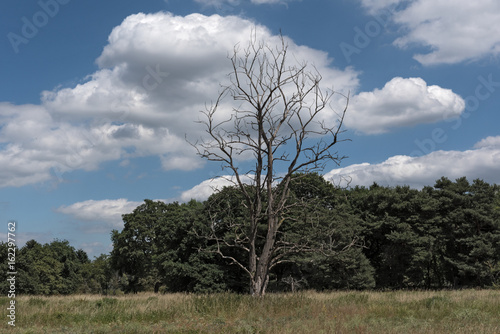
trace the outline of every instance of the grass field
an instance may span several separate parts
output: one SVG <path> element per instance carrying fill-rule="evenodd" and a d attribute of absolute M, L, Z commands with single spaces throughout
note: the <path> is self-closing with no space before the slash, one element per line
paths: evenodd
<path fill-rule="evenodd" d="M 269 294 L 263 298 L 253 298 L 247 295 L 225 294 L 203 295 L 171 294 L 163 295 L 143 294 L 109 297 L 86 295 L 41 297 L 18 296 L 16 300 L 16 328 L 10 328 L 6 314 L 9 301 L 8 297 L 1 297 L 0 302 L 4 315 L 0 328 L 0 333 L 277 333 L 425 333 L 500 333 L 500 290 L 463 290 L 459 291 L 447 291 L 345 292 L 326 293 L 304 292 L 293 294 Z"/>

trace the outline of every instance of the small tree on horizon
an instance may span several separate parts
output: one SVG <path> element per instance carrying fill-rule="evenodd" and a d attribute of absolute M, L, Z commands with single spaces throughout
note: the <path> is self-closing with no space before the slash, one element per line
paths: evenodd
<path fill-rule="evenodd" d="M 280 228 L 287 219 L 287 213 L 291 206 L 300 205 L 300 201 L 290 201 L 289 191 L 290 183 L 296 178 L 306 173 L 322 171 L 327 163 L 333 161 L 338 165 L 343 158 L 333 148 L 341 141 L 339 137 L 350 97 L 340 94 L 346 102 L 339 113 L 331 107 L 332 95 L 340 93 L 320 88 L 322 77 L 314 67 L 312 71 L 307 63 L 292 63 L 285 37 L 281 36 L 278 45 L 268 45 L 264 42 L 259 42 L 254 35 L 247 47 L 242 50 L 236 45 L 230 58 L 232 66 L 229 85 L 225 86 L 215 102 L 202 112 L 205 119 L 201 121 L 209 137 L 194 144 L 201 158 L 221 163 L 223 170 L 231 172 L 229 179 L 242 195 L 248 219 L 243 222 L 239 220 L 227 225 L 233 235 L 230 240 L 217 235 L 217 219 L 211 221 L 212 233 L 210 237 L 215 243 L 215 253 L 237 265 L 249 276 L 249 292 L 255 296 L 264 296 L 268 285 L 270 270 L 275 266 L 286 261 L 289 254 L 316 250 L 305 240 L 300 242 L 279 238 Z M 223 249 L 236 248 L 246 253 L 248 261 L 239 260 Z M 318 115 L 328 109 L 333 111 L 337 118 L 332 122 L 326 122 Z M 238 105 L 225 116 L 223 102 L 229 97 Z M 247 169 L 242 165 L 251 165 Z"/>

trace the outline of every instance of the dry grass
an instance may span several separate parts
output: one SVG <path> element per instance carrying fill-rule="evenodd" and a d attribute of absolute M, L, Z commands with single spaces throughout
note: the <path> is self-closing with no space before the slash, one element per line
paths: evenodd
<path fill-rule="evenodd" d="M 9 332 L 16 333 L 267 333 L 271 334 L 302 333 L 450 333 L 500 333 L 500 290 L 463 290 L 459 291 L 332 292 L 327 293 L 305 292 L 294 294 L 270 294 L 261 299 L 243 295 L 229 294 L 202 295 L 170 294 L 165 295 L 143 294 L 109 297 L 85 295 L 42 297 L 21 296 L 16 299 L 16 328 L 10 328 Z M 9 328 L 6 316 L 0 326 L 0 332 L 6 332 Z M 9 300 L 4 296 L 0 300 L 1 307 L 5 309 Z"/>

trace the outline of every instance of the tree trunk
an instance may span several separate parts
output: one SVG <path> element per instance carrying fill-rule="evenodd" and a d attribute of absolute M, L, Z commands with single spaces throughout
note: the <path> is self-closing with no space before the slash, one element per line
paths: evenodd
<path fill-rule="evenodd" d="M 264 296 L 267 288 L 267 285 L 269 278 L 268 276 L 264 277 L 260 276 L 262 275 L 257 275 L 251 280 L 250 285 L 250 292 L 252 296 L 256 297 L 260 297 Z"/>
<path fill-rule="evenodd" d="M 267 288 L 268 283 L 269 279 L 269 274 L 270 252 L 264 250 L 268 247 L 264 247 L 264 249 L 260 257 L 256 257 L 255 253 L 250 252 L 250 273 L 252 274 L 250 278 L 250 294 L 256 297 L 260 297 L 264 295 Z"/>
<path fill-rule="evenodd" d="M 268 233 L 266 237 L 266 241 L 263 248 L 261 253 L 256 263 L 256 268 L 250 282 L 250 292 L 252 296 L 256 296 L 260 297 L 265 295 L 269 280 L 269 271 L 275 242 L 276 238 L 277 226 L 277 220 L 273 217 L 269 217 L 268 224 Z"/>

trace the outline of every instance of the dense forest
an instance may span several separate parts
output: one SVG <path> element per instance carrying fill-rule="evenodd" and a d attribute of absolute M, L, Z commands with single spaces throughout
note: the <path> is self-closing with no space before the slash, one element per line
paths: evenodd
<path fill-rule="evenodd" d="M 307 174 L 292 184 L 290 196 L 292 204 L 283 219 L 281 232 L 278 236 L 284 245 L 306 244 L 310 246 L 291 253 L 272 269 L 268 291 L 294 291 L 300 289 L 328 290 L 333 289 L 438 289 L 484 287 L 500 287 L 500 187 L 477 179 L 470 183 L 465 177 L 453 181 L 443 178 L 420 190 L 404 186 L 386 187 L 377 185 L 339 189 L 316 174 Z M 33 239 L 16 251 L 17 293 L 42 295 L 84 293 L 118 294 L 145 291 L 168 292 L 216 292 L 221 291 L 248 292 L 248 279 L 230 259 L 219 256 L 214 248 L 227 247 L 224 253 L 245 263 L 245 256 L 239 249 L 231 249 L 231 238 L 239 237 L 228 226 L 236 221 L 245 226 L 245 210 L 241 195 L 236 188 L 227 187 L 204 202 L 169 203 L 147 200 L 131 213 L 123 215 L 124 227 L 122 231 L 114 230 L 111 235 L 113 249 L 110 255 L 102 255 L 91 261 L 83 250 L 77 250 L 66 241 L 56 240 L 44 246 Z M 0 264 L 2 290 L 8 290 L 6 278 L 7 260 Z M 0 249 L 3 259 L 7 259 L 8 245 L 1 242 Z M 214 242 L 214 232 L 227 242 Z"/>

